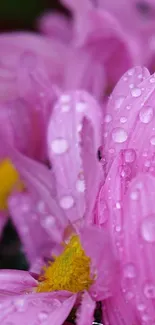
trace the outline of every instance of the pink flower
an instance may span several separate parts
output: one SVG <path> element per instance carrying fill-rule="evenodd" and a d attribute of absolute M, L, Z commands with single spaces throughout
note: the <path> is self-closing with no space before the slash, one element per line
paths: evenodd
<path fill-rule="evenodd" d="M 155 316 L 154 309 L 154 292 L 155 282 L 153 274 L 154 238 L 154 225 L 155 219 L 154 215 L 153 200 L 155 191 L 154 164 L 154 159 L 155 155 L 154 148 L 154 107 L 155 79 L 153 74 L 151 77 L 147 70 L 143 68 L 137 67 L 128 72 L 123 76 L 112 94 L 107 107 L 107 111 L 104 120 L 104 128 L 105 130 L 103 147 L 101 151 L 101 162 L 107 176 L 99 192 L 98 198 L 96 202 L 95 217 L 94 221 L 98 224 L 110 235 L 113 248 L 120 262 L 121 272 L 121 279 L 114 295 L 103 303 L 103 307 L 106 319 L 112 324 L 124 322 L 124 324 L 153 324 Z"/>
<path fill-rule="evenodd" d="M 85 76 L 84 83 L 85 81 L 86 77 L 95 81 L 91 85 L 94 89 L 87 88 L 87 90 L 93 92 L 93 94 L 99 98 L 103 95 L 103 88 L 111 87 L 112 88 L 124 72 L 131 67 L 137 64 L 143 64 L 143 58 L 141 50 L 141 46 L 138 38 L 126 31 L 111 13 L 109 13 L 104 10 L 96 8 L 91 1 L 75 1 L 74 2 L 64 0 L 62 2 L 70 8 L 73 14 L 74 22 L 74 30 L 75 36 L 74 40 L 75 48 L 72 55 L 72 61 L 69 56 L 69 62 L 67 66 L 67 71 L 70 71 L 70 74 L 65 73 L 68 79 L 67 88 L 70 81 L 74 85 L 76 81 L 75 87 L 79 87 L 78 78 L 79 76 L 81 82 L 80 71 L 84 76 L 84 74 L 80 68 L 85 67 Z M 88 62 L 86 67 L 85 61 Z M 105 77 L 103 80 L 103 74 L 104 73 Z M 72 68 L 69 70 L 70 64 Z"/>
<path fill-rule="evenodd" d="M 78 310 L 76 324 L 92 324 L 95 307 L 97 301 L 105 298 L 111 294 L 111 291 L 114 287 L 114 271 L 116 273 L 115 259 L 111 250 L 107 235 L 98 229 L 91 227 L 87 227 L 79 232 L 81 245 L 77 236 L 72 238 L 70 242 L 66 245 L 64 252 L 45 270 L 44 280 L 35 280 L 28 272 L 16 271 L 0 271 L 0 297 L 1 307 L 0 320 L 2 325 L 6 325 L 10 321 L 14 324 L 23 323 L 23 325 L 28 323 L 33 324 L 38 320 L 47 324 L 61 324 L 66 320 L 74 305 Z M 65 270 L 62 257 L 67 253 L 68 258 L 66 261 L 66 267 Z M 52 270 L 53 266 L 57 268 L 57 272 Z M 62 272 L 62 277 L 59 276 L 59 272 Z M 49 279 L 54 276 L 53 282 Z M 52 290 L 52 287 L 57 288 L 57 290 Z M 48 280 L 48 273 L 50 273 L 50 277 Z M 105 257 L 101 260 L 101 256 Z"/>
<path fill-rule="evenodd" d="M 49 122 L 47 138 L 49 159 L 51 163 L 52 169 L 48 170 L 45 166 L 21 155 L 8 145 L 9 155 L 17 169 L 26 188 L 26 192 L 18 193 L 14 193 L 9 199 L 9 207 L 11 215 L 22 240 L 30 262 L 34 262 L 37 257 L 45 257 L 49 255 L 49 251 L 53 240 L 60 243 L 64 230 L 70 223 L 78 227 L 85 219 L 90 225 L 92 222 L 92 213 L 97 195 L 103 175 L 101 173 L 101 168 L 97 158 L 97 152 L 101 139 L 101 133 L 102 113 L 96 101 L 88 94 L 82 91 L 76 91 L 62 94 L 53 109 Z M 36 228 L 39 235 L 36 235 Z"/>
<path fill-rule="evenodd" d="M 51 85 L 50 81 L 45 74 L 44 66 L 42 66 L 36 56 L 32 53 L 24 53 L 21 58 L 17 81 L 18 87 L 18 96 L 14 94 L 14 98 L 6 100 L 1 100 L 0 105 L 0 139 L 3 144 L 3 139 L 12 146 L 24 154 L 35 159 L 40 160 L 46 163 L 47 156 L 46 133 L 49 115 L 51 115 L 53 104 L 57 96 L 57 92 Z M 17 187 L 17 183 L 19 183 L 19 176 L 15 168 L 8 159 L 9 155 L 9 149 L 8 151 L 4 144 L 0 152 L 0 210 L 2 213 L 0 224 L 0 234 L 2 230 L 8 215 L 7 202 L 9 196 Z"/>

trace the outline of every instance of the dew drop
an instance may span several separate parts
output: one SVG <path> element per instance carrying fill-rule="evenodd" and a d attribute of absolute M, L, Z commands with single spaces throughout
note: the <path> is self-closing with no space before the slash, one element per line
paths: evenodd
<path fill-rule="evenodd" d="M 129 278 L 132 279 L 136 277 L 136 269 L 134 264 L 130 263 L 129 263 L 125 265 L 123 270 L 123 274 L 125 278 Z"/>
<path fill-rule="evenodd" d="M 126 149 L 128 150 L 124 150 L 124 159 L 126 163 L 131 163 L 135 161 L 136 159 L 136 153 L 134 149 Z"/>
<path fill-rule="evenodd" d="M 37 204 L 37 211 L 41 213 L 44 213 L 45 211 L 45 202 L 43 201 L 39 201 Z"/>
<path fill-rule="evenodd" d="M 136 190 L 132 192 L 131 191 L 130 198 L 134 201 L 138 200 L 139 196 L 139 194 L 138 190 Z"/>
<path fill-rule="evenodd" d="M 151 243 L 155 242 L 155 215 L 153 214 L 149 216 L 144 219 L 141 224 L 141 234 L 144 240 Z"/>
<path fill-rule="evenodd" d="M 86 108 L 86 103 L 81 101 L 82 102 L 78 102 L 76 105 L 76 111 L 80 113 L 84 112 Z"/>
<path fill-rule="evenodd" d="M 131 168 L 129 166 L 123 165 L 125 166 L 121 166 L 120 169 L 120 175 L 122 178 L 126 178 L 130 176 L 131 174 Z"/>
<path fill-rule="evenodd" d="M 131 105 L 127 105 L 126 108 L 128 110 L 132 109 L 131 108 Z"/>
<path fill-rule="evenodd" d="M 150 79 L 150 83 L 155 83 L 155 78 L 153 77 L 151 78 Z"/>
<path fill-rule="evenodd" d="M 151 122 L 151 121 L 153 117 L 153 108 L 148 106 L 149 107 L 145 107 L 140 110 L 139 117 L 141 122 L 146 124 L 150 122 Z"/>
<path fill-rule="evenodd" d="M 20 298 L 19 298 L 15 300 L 14 303 L 15 306 L 18 312 L 22 312 L 25 311 L 26 305 L 26 303 L 24 299 Z"/>
<path fill-rule="evenodd" d="M 106 116 L 105 114 L 104 121 L 106 123 L 110 123 L 112 120 L 112 116 L 108 114 Z"/>
<path fill-rule="evenodd" d="M 144 286 L 144 294 L 146 297 L 146 298 L 150 299 L 155 298 L 155 285 L 152 283 L 146 283 Z"/>
<path fill-rule="evenodd" d="M 127 118 L 123 116 L 120 118 L 120 123 L 124 124 L 125 123 L 127 122 Z"/>
<path fill-rule="evenodd" d="M 60 201 L 60 206 L 65 210 L 67 210 L 73 207 L 74 203 L 74 200 L 72 196 L 65 196 L 61 198 Z"/>
<path fill-rule="evenodd" d="M 41 311 L 38 315 L 38 319 L 42 322 L 47 320 L 48 316 L 47 312 L 43 311 Z"/>
<path fill-rule="evenodd" d="M 77 180 L 76 185 L 76 187 L 77 191 L 82 193 L 85 192 L 86 187 L 85 186 L 85 181 L 83 180 L 79 180 L 81 179 Z"/>
<path fill-rule="evenodd" d="M 154 147 L 155 145 L 155 136 L 152 136 L 150 140 L 150 142 Z"/>
<path fill-rule="evenodd" d="M 53 142 L 51 143 L 51 147 L 52 151 L 56 154 L 61 154 L 65 153 L 68 149 L 68 144 L 67 140 L 66 140 L 62 138 L 60 138 L 53 140 Z"/>
<path fill-rule="evenodd" d="M 135 70 L 133 68 L 131 69 L 127 72 L 129 76 L 132 76 L 133 75 Z"/>
<path fill-rule="evenodd" d="M 119 97 L 119 98 L 115 100 L 115 109 L 119 109 L 121 106 L 125 98 L 126 97 Z"/>
<path fill-rule="evenodd" d="M 139 303 L 137 306 L 137 310 L 140 311 L 144 311 L 145 309 L 145 305 L 143 303 Z"/>
<path fill-rule="evenodd" d="M 41 222 L 44 228 L 47 229 L 48 229 L 54 225 L 55 225 L 55 219 L 52 215 L 49 215 L 45 216 L 45 218 L 41 221 L 43 222 Z"/>
<path fill-rule="evenodd" d="M 137 97 L 141 96 L 141 89 L 139 88 L 132 88 L 131 90 L 131 94 L 133 97 Z"/>
<path fill-rule="evenodd" d="M 128 137 L 127 132 L 122 128 L 116 127 L 118 128 L 113 129 L 112 134 L 112 138 L 115 143 L 122 143 L 126 141 Z"/>

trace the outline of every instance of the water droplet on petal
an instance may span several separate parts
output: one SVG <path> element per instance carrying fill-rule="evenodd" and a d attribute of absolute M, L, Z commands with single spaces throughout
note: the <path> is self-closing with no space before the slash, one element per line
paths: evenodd
<path fill-rule="evenodd" d="M 81 179 L 77 180 L 76 185 L 76 187 L 77 191 L 82 193 L 85 192 L 86 187 L 85 186 L 85 181 L 83 180 L 79 180 Z"/>
<path fill-rule="evenodd" d="M 26 303 L 24 299 L 23 298 L 19 298 L 15 300 L 14 303 L 15 306 L 18 312 L 21 312 L 25 311 L 26 305 Z"/>
<path fill-rule="evenodd" d="M 134 73 L 135 69 L 133 68 L 131 69 L 127 72 L 129 76 L 132 76 Z"/>
<path fill-rule="evenodd" d="M 79 124 L 77 127 L 77 132 L 81 132 L 82 130 L 82 124 Z"/>
<path fill-rule="evenodd" d="M 67 140 L 66 140 L 62 138 L 60 138 L 53 140 L 53 142 L 51 143 L 51 147 L 52 151 L 56 154 L 61 154 L 65 153 L 68 149 L 68 144 Z"/>
<path fill-rule="evenodd" d="M 146 298 L 150 299 L 155 298 L 155 285 L 152 283 L 146 283 L 144 286 L 144 294 L 146 297 Z"/>
<path fill-rule="evenodd" d="M 131 174 L 131 168 L 129 166 L 123 165 L 125 166 L 121 166 L 120 169 L 120 175 L 122 178 L 126 178 L 130 176 Z"/>
<path fill-rule="evenodd" d="M 119 109 L 121 106 L 125 98 L 126 97 L 118 97 L 120 98 L 116 99 L 115 104 L 115 109 Z"/>
<path fill-rule="evenodd" d="M 128 135 L 126 131 L 122 128 L 116 127 L 118 128 L 115 128 L 112 132 L 112 138 L 115 143 L 122 143 L 126 141 L 128 137 Z"/>
<path fill-rule="evenodd" d="M 78 102 L 76 105 L 76 111 L 80 113 L 84 112 L 86 108 L 86 103 L 84 102 Z"/>
<path fill-rule="evenodd" d="M 55 225 L 55 219 L 52 215 L 48 215 L 44 217 L 41 223 L 42 223 L 42 226 L 46 229 L 48 229 L 54 225 Z"/>
<path fill-rule="evenodd" d="M 137 310 L 140 311 L 144 311 L 145 309 L 145 305 L 141 303 L 140 302 L 137 306 Z"/>
<path fill-rule="evenodd" d="M 39 201 L 37 204 L 37 211 L 41 213 L 44 213 L 45 211 L 45 205 L 44 201 Z"/>
<path fill-rule="evenodd" d="M 53 305 L 56 307 L 61 307 L 62 304 L 60 300 L 56 299 L 53 299 Z"/>
<path fill-rule="evenodd" d="M 112 116 L 108 114 L 106 116 L 105 114 L 104 121 L 106 123 L 110 123 L 112 120 Z"/>
<path fill-rule="evenodd" d="M 123 116 L 120 118 L 120 123 L 124 124 L 125 123 L 127 122 L 127 118 Z"/>
<path fill-rule="evenodd" d="M 60 206 L 65 210 L 72 208 L 74 204 L 74 200 L 72 196 L 65 196 L 61 198 L 60 201 Z"/>
<path fill-rule="evenodd" d="M 132 109 L 131 108 L 131 105 L 127 105 L 126 108 L 128 110 Z"/>
<path fill-rule="evenodd" d="M 150 83 L 155 83 L 155 78 L 153 77 L 151 78 L 150 79 Z"/>
<path fill-rule="evenodd" d="M 124 150 L 124 159 L 126 163 L 131 163 L 135 161 L 136 159 L 136 153 L 134 149 L 126 149 L 128 150 Z"/>
<path fill-rule="evenodd" d="M 150 140 L 150 143 L 155 146 L 155 136 L 152 136 Z"/>
<path fill-rule="evenodd" d="M 152 120 L 153 116 L 153 108 L 148 106 L 149 107 L 144 107 L 140 110 L 139 117 L 141 122 L 146 124 L 150 122 Z"/>
<path fill-rule="evenodd" d="M 134 264 L 130 263 L 129 263 L 125 265 L 123 270 L 123 274 L 125 278 L 129 278 L 131 279 L 135 278 L 137 273 L 136 274 L 136 269 Z"/>
<path fill-rule="evenodd" d="M 43 311 L 41 311 L 38 315 L 38 319 L 42 322 L 47 320 L 48 316 L 47 312 Z"/>
<path fill-rule="evenodd" d="M 144 219 L 141 224 L 141 234 L 144 240 L 151 243 L 155 242 L 155 215 L 153 214 L 149 216 Z"/>
<path fill-rule="evenodd" d="M 138 190 L 134 190 L 136 191 L 131 192 L 130 197 L 131 199 L 136 201 L 137 199 L 138 201 L 139 195 L 139 194 Z"/>
<path fill-rule="evenodd" d="M 137 97 L 141 96 L 141 89 L 139 88 L 132 88 L 131 90 L 131 94 L 133 97 Z"/>

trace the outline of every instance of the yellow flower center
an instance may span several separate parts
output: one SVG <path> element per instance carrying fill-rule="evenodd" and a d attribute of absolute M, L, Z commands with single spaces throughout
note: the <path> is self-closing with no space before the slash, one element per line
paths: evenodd
<path fill-rule="evenodd" d="M 0 210 L 4 210 L 7 209 L 7 200 L 12 191 L 15 187 L 19 190 L 23 190 L 23 186 L 20 181 L 18 173 L 13 165 L 9 159 L 5 159 L 1 162 L 0 163 Z"/>
<path fill-rule="evenodd" d="M 59 256 L 55 258 L 54 262 L 50 262 L 48 267 L 45 267 L 43 276 L 40 277 L 40 282 L 37 288 L 37 292 L 46 292 L 62 290 L 66 290 L 75 293 L 85 290 L 89 289 L 89 288 L 93 282 L 93 279 L 90 274 L 90 265 L 91 261 L 89 257 L 85 253 L 81 245 L 80 240 L 78 236 L 73 236 L 68 244 L 66 244 L 63 252 Z"/>

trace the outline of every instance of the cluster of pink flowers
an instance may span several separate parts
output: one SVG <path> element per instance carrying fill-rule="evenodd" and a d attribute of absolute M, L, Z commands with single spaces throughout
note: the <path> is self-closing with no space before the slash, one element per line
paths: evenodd
<path fill-rule="evenodd" d="M 76 325 L 89 325 L 96 324 L 94 314 L 99 302 L 101 309 L 101 322 L 105 325 L 155 325 L 155 274 L 154 270 L 155 230 L 155 78 L 153 72 L 155 57 L 155 0 L 140 1 L 120 0 L 62 0 L 72 14 L 72 19 L 56 14 L 46 14 L 38 20 L 40 34 L 24 33 L 0 34 L 0 231 L 0 237 L 9 215 L 15 225 L 30 264 L 30 271 L 0 270 L 0 325 L 67 325 L 68 316 L 74 311 L 76 315 L 74 320 Z"/>

